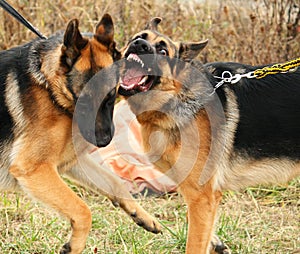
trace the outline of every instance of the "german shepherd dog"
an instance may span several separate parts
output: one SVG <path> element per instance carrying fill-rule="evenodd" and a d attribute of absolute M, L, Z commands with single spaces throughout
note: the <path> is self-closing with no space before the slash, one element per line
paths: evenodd
<path fill-rule="evenodd" d="M 221 81 L 214 76 L 220 76 L 225 71 L 230 71 L 233 75 L 237 73 L 247 73 L 259 67 L 233 63 L 213 63 L 205 65 L 194 59 L 205 46 L 207 41 L 191 43 L 175 42 L 157 31 L 157 26 L 160 22 L 161 18 L 154 18 L 144 30 L 134 35 L 121 52 L 124 63 L 120 71 L 120 78 L 118 92 L 126 98 L 142 127 L 143 145 L 150 159 L 159 170 L 169 175 L 178 185 L 178 189 L 188 206 L 188 233 L 186 249 L 187 254 L 230 253 L 229 249 L 214 236 L 214 224 L 218 206 L 224 190 L 236 190 L 251 185 L 284 182 L 300 174 L 300 114 L 299 107 L 300 89 L 299 85 L 300 69 L 292 73 L 270 75 L 262 79 L 242 79 L 235 84 L 225 83 L 216 90 L 215 86 Z M 218 101 L 222 110 L 216 109 Z"/>
<path fill-rule="evenodd" d="M 85 246 L 91 225 L 91 212 L 87 206 L 67 185 L 59 175 L 63 173 L 77 181 L 105 195 L 112 200 L 113 204 L 122 207 L 133 219 L 136 223 L 148 230 L 155 233 L 160 231 L 158 223 L 135 202 L 121 180 L 109 171 L 102 168 L 89 157 L 90 144 L 82 139 L 84 150 L 79 154 L 83 167 L 76 165 L 77 160 L 72 140 L 72 121 L 75 105 L 84 86 L 97 72 L 110 65 L 121 56 L 115 45 L 114 38 L 114 28 L 111 16 L 106 13 L 96 27 L 94 34 L 81 34 L 78 27 L 78 20 L 74 19 L 69 22 L 64 33 L 58 33 L 46 40 L 40 39 L 34 40 L 24 45 L 0 52 L 0 117 L 1 121 L 0 130 L 0 189 L 19 189 L 57 211 L 70 220 L 72 228 L 72 234 L 69 242 L 64 245 L 60 253 L 81 253 Z M 94 122 L 96 139 L 93 143 L 100 147 L 108 144 L 113 136 L 112 118 L 113 108 L 116 95 L 115 87 L 108 92 L 99 109 Z M 83 125 L 78 127 L 87 141 L 92 141 L 89 129 Z M 111 189 L 109 193 L 102 190 L 104 185 Z M 106 85 L 99 83 L 99 90 Z M 117 77 L 114 73 L 115 78 L 117 83 Z"/>

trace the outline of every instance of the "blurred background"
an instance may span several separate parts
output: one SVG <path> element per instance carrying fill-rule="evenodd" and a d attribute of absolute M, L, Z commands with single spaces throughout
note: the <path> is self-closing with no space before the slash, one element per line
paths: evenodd
<path fill-rule="evenodd" d="M 144 28 L 145 23 L 153 17 L 158 16 L 164 18 L 159 30 L 175 40 L 194 41 L 209 39 L 209 44 L 200 57 L 203 62 L 220 61 L 236 61 L 251 64 L 262 64 L 286 61 L 300 56 L 299 34 L 300 30 L 300 0 L 258 0 L 254 1 L 234 0 L 194 0 L 190 1 L 184 0 L 143 0 L 139 1 L 127 0 L 118 0 L 114 1 L 108 0 L 46 0 L 42 1 L 34 0 L 8 0 L 19 12 L 44 34 L 48 36 L 58 30 L 63 30 L 70 18 L 79 18 L 81 31 L 89 32 L 93 31 L 95 25 L 104 13 L 111 13 L 115 23 L 116 40 L 119 47 L 123 46 L 130 36 Z M 15 45 L 24 43 L 35 37 L 30 31 L 7 14 L 0 10 L 0 49 L 6 49 Z"/>

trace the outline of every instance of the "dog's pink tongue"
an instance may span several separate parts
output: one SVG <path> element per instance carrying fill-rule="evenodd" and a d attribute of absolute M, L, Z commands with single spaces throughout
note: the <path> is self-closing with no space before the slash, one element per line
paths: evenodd
<path fill-rule="evenodd" d="M 131 89 L 135 87 L 139 85 L 137 84 L 142 80 L 145 75 L 145 74 L 142 69 L 138 68 L 131 68 L 126 71 L 125 75 L 122 79 L 123 86 L 125 86 Z"/>

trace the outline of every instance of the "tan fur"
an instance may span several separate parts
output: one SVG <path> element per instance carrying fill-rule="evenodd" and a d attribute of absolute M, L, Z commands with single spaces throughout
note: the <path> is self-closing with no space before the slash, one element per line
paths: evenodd
<path fill-rule="evenodd" d="M 94 38 L 92 38 L 90 44 L 82 50 L 82 56 L 78 60 L 76 64 L 76 68 L 80 71 L 84 71 L 89 69 L 93 67 L 93 65 L 98 66 L 105 66 L 107 62 L 111 62 L 113 61 L 112 57 L 108 54 L 108 49 L 100 43 Z M 97 54 L 93 56 L 93 62 L 90 61 L 91 56 L 94 52 Z"/>
<path fill-rule="evenodd" d="M 192 147 L 195 142 L 195 136 L 191 135 L 191 126 L 187 126 L 186 129 L 180 131 L 188 133 L 183 136 L 190 139 L 184 141 L 186 145 L 190 143 L 189 147 L 183 148 L 179 137 L 179 133 L 175 134 L 170 132 L 173 121 L 168 123 L 167 117 L 160 117 L 157 112 L 143 114 L 137 118 L 142 126 L 142 133 L 145 151 L 149 155 L 150 159 L 160 171 L 167 174 L 173 180 L 179 184 L 178 190 L 183 196 L 188 206 L 188 235 L 186 253 L 190 254 L 199 253 L 206 253 L 211 247 L 211 239 L 213 236 L 214 223 L 217 209 L 222 196 L 222 192 L 215 189 L 215 176 L 203 186 L 199 185 L 200 174 L 206 163 L 210 150 L 210 137 L 211 133 L 209 120 L 205 110 L 199 114 L 194 123 L 197 127 L 200 143 L 200 148 Z M 191 161 L 189 156 L 194 157 L 193 151 L 197 151 L 197 157 L 190 171 L 186 172 L 184 168 L 189 168 Z M 152 134 L 158 131 L 162 133 L 158 140 L 154 140 L 149 144 Z M 161 151 L 161 146 L 166 148 L 160 155 L 159 160 L 154 151 Z"/>
<path fill-rule="evenodd" d="M 210 247 L 216 213 L 220 201 L 222 196 L 221 192 L 214 189 L 213 182 L 214 184 L 214 177 L 204 185 L 200 186 L 199 182 L 201 171 L 204 167 L 209 154 L 211 141 L 210 135 L 210 125 L 209 120 L 205 112 L 202 112 L 196 120 L 200 136 L 200 146 L 197 160 L 189 175 L 187 177 L 179 186 L 179 191 L 183 196 L 188 206 L 188 221 L 189 223 L 187 245 L 186 253 L 201 253 L 205 253 Z M 193 143 L 193 140 L 189 141 Z"/>

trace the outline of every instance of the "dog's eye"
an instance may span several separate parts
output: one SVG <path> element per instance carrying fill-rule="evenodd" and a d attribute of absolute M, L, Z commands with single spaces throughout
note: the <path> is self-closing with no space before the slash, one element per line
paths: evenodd
<path fill-rule="evenodd" d="M 159 52 L 159 54 L 166 56 L 168 55 L 168 53 L 166 49 L 161 49 L 157 52 Z"/>

